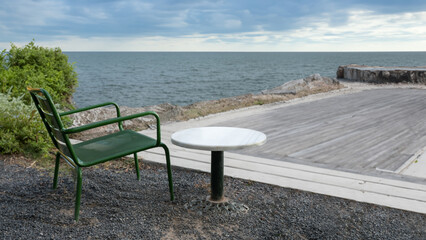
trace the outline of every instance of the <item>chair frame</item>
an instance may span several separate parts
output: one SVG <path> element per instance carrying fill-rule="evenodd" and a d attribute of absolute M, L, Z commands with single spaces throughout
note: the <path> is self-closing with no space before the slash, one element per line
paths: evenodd
<path fill-rule="evenodd" d="M 122 117 L 118 105 L 112 102 L 108 102 L 90 106 L 65 112 L 58 113 L 49 94 L 46 90 L 39 88 L 27 88 L 30 93 L 33 100 L 45 126 L 57 150 L 56 155 L 56 159 L 53 183 L 53 189 L 57 188 L 60 159 L 64 159 L 67 163 L 75 169 L 76 175 L 76 193 L 74 219 L 78 222 L 81 198 L 82 182 L 82 168 L 88 167 L 109 161 L 114 159 L 133 154 L 135 164 L 137 179 L 140 180 L 139 161 L 138 163 L 137 152 L 138 152 L 158 147 L 162 147 L 165 152 L 168 178 L 170 195 L 170 200 L 174 201 L 174 196 L 170 158 L 170 153 L 168 147 L 161 141 L 160 120 L 158 114 L 152 111 L 144 112 Z M 86 163 L 79 158 L 68 136 L 70 134 L 83 132 L 87 130 L 111 124 L 117 123 L 120 131 L 124 131 L 122 122 L 128 120 L 149 115 L 154 116 L 156 120 L 156 125 L 157 129 L 155 143 L 149 146 L 144 146 L 136 151 L 134 149 L 109 156 L 98 161 Z M 117 117 L 109 119 L 71 128 L 64 128 L 61 117 L 105 106 L 115 106 Z"/>

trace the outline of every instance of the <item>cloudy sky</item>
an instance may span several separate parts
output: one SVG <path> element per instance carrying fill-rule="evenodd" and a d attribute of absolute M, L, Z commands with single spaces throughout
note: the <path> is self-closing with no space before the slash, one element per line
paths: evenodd
<path fill-rule="evenodd" d="M 0 49 L 9 48 L 11 42 L 20 46 L 34 39 L 38 45 L 53 47 L 59 46 L 65 51 L 426 51 L 426 0 L 240 0 L 69 0 L 0 0 Z"/>

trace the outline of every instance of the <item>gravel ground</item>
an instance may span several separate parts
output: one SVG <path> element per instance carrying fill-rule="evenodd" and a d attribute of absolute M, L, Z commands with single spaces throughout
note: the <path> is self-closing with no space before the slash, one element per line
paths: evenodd
<path fill-rule="evenodd" d="M 52 190 L 52 172 L 0 161 L 0 239 L 7 239 L 426 239 L 426 215 L 311 193 L 243 180 L 225 177 L 225 194 L 234 201 L 249 207 L 248 212 L 230 213 L 213 209 L 203 212 L 186 208 L 187 203 L 202 196 L 207 196 L 209 189 L 209 174 L 177 168 L 173 168 L 176 201 L 170 203 L 165 167 L 157 164 L 147 163 L 142 164 L 141 180 L 137 182 L 135 172 L 117 169 L 88 168 L 83 170 L 83 186 L 81 210 L 79 222 L 73 221 L 74 199 L 74 181 L 72 176 L 61 170 L 58 190 Z"/>

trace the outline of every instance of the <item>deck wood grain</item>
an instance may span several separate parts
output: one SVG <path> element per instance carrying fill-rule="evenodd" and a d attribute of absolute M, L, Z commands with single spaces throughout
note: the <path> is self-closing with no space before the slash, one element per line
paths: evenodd
<path fill-rule="evenodd" d="M 347 170 L 353 170 L 357 172 L 370 172 L 379 169 L 390 171 L 395 171 L 411 157 L 419 149 L 426 146 L 426 90 L 418 89 L 376 89 L 343 96 L 339 96 L 301 104 L 286 106 L 272 110 L 264 114 L 254 114 L 250 117 L 238 118 L 216 123 L 214 125 L 251 128 L 265 133 L 268 137 L 268 142 L 263 146 L 234 152 L 259 157 L 263 157 L 283 161 L 289 156 L 293 162 L 314 165 L 326 165 L 331 168 Z"/>

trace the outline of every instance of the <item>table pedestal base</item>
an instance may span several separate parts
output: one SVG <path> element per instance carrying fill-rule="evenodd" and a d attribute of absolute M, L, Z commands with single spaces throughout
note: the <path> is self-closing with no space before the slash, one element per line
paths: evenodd
<path fill-rule="evenodd" d="M 228 214 L 232 216 L 239 214 L 244 214 L 248 212 L 249 208 L 247 205 L 237 202 L 230 200 L 227 202 L 216 203 L 209 200 L 210 196 L 206 197 L 197 197 L 193 199 L 189 202 L 184 205 L 185 209 L 197 212 L 197 214 L 202 215 L 209 212 L 212 213 Z"/>
<path fill-rule="evenodd" d="M 223 197 L 219 200 L 213 200 L 212 201 L 211 196 L 207 196 L 206 199 L 208 201 L 215 204 L 226 203 L 230 200 L 226 197 Z"/>

